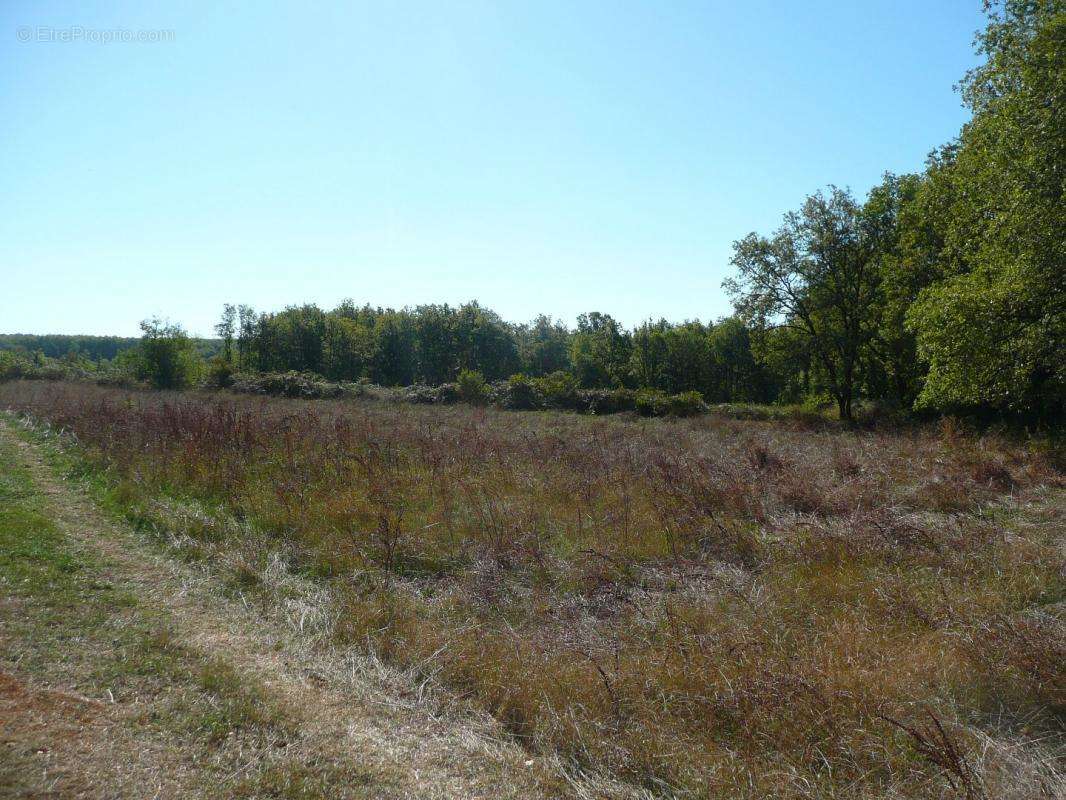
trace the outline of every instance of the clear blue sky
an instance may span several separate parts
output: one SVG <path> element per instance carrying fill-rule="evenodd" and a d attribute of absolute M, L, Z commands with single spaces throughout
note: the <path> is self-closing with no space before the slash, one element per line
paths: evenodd
<path fill-rule="evenodd" d="M 343 298 L 391 306 L 476 299 L 516 322 L 544 311 L 570 322 L 583 310 L 604 310 L 630 325 L 647 317 L 714 319 L 730 310 L 719 284 L 728 273 L 731 242 L 752 230 L 767 232 L 807 194 L 834 182 L 863 195 L 884 171 L 917 171 L 931 148 L 953 137 L 967 117 L 952 86 L 973 63 L 972 35 L 982 23 L 979 0 L 810 0 L 591 2 L 582 0 L 507 2 L 60 2 L 5 0 L 0 15 L 0 332 L 136 334 L 139 319 L 159 313 L 208 334 L 223 302 L 246 302 L 264 310 L 307 301 L 330 307 Z M 18 41 L 21 29 L 83 29 L 172 30 L 172 42 Z"/>

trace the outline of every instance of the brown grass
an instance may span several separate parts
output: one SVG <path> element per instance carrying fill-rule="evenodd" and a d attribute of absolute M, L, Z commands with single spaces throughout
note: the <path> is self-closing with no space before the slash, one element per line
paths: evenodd
<path fill-rule="evenodd" d="M 106 470 L 123 504 L 140 520 L 189 538 L 207 553 L 231 553 L 236 583 L 254 582 L 270 553 L 282 550 L 290 566 L 323 582 L 341 604 L 332 637 L 365 645 L 388 660 L 487 708 L 529 747 L 558 754 L 579 769 L 599 770 L 655 792 L 730 797 L 994 797 L 1005 780 L 1016 797 L 1041 797 L 1062 790 L 1066 554 L 1062 521 L 1064 477 L 1038 447 L 952 428 L 859 433 L 709 417 L 672 421 L 362 404 L 140 394 L 93 387 L 14 383 L 0 386 L 0 403 L 72 434 L 89 463 Z M 180 504 L 188 514 L 158 513 Z"/>

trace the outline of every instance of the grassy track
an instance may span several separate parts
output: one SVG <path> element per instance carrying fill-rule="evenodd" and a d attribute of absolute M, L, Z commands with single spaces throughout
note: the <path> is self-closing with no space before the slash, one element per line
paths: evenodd
<path fill-rule="evenodd" d="M 240 614 L 210 585 L 159 558 L 97 512 L 80 493 L 50 472 L 36 450 L 0 419 L 0 797 L 126 797 L 341 798 L 437 796 L 531 796 L 516 788 L 506 792 L 490 780 L 484 788 L 471 779 L 463 790 L 435 764 L 420 764 L 388 739 L 388 718 L 369 719 L 341 708 L 346 699 L 297 679 L 284 668 L 284 636 L 262 642 L 243 638 Z"/>

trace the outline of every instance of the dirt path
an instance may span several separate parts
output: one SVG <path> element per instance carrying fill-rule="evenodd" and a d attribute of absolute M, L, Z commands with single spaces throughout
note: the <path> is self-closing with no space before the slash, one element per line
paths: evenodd
<path fill-rule="evenodd" d="M 0 797 L 301 797 L 523 798 L 561 795 L 565 787 L 548 767 L 497 735 L 490 721 L 419 707 L 416 686 L 397 693 L 395 679 L 375 679 L 375 665 L 349 654 L 324 654 L 294 625 L 278 624 L 224 589 L 210 574 L 168 558 L 141 537 L 108 519 L 77 484 L 59 478 L 38 449 L 0 420 L 0 477 L 8 481 L 0 502 L 48 520 L 55 536 L 55 554 L 13 562 L 26 573 L 0 585 Z M 48 590 L 33 594 L 34 580 Z"/>

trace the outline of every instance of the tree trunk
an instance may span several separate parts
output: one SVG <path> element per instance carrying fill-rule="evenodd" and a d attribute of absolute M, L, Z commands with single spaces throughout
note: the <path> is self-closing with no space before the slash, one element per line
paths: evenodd
<path fill-rule="evenodd" d="M 838 406 L 838 413 L 841 420 L 849 423 L 853 422 L 852 409 L 852 401 L 850 395 L 842 394 L 838 394 L 836 398 Z"/>

